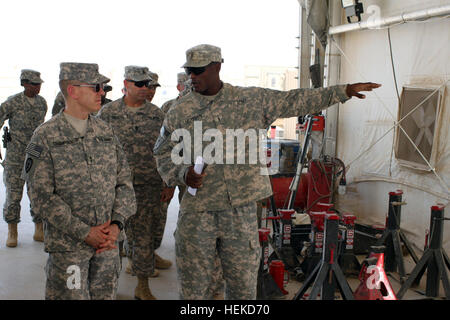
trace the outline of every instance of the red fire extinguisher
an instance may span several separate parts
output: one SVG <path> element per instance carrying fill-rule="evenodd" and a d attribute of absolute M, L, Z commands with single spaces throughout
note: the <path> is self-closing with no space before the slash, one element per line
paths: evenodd
<path fill-rule="evenodd" d="M 280 289 L 284 295 L 288 294 L 289 292 L 284 289 L 285 285 L 289 282 L 289 275 L 288 271 L 286 271 L 284 267 L 284 263 L 280 260 L 272 260 L 269 267 L 269 272 Z"/>

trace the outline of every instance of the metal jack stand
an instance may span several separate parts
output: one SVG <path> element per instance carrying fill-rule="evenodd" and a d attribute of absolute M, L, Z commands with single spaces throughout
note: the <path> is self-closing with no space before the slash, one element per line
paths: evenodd
<path fill-rule="evenodd" d="M 442 250 L 443 232 L 443 222 L 450 219 L 444 218 L 444 207 L 440 205 L 431 207 L 430 231 L 430 245 L 425 251 L 422 257 L 413 270 L 410 276 L 402 286 L 397 295 L 400 300 L 407 290 L 412 285 L 415 280 L 419 282 L 425 271 L 427 268 L 426 297 L 437 297 L 439 294 L 439 281 L 442 281 L 445 294 L 447 300 L 450 300 L 450 286 L 446 268 L 450 270 L 450 261 L 446 253 Z"/>
<path fill-rule="evenodd" d="M 274 252 L 276 256 L 284 262 L 286 269 L 295 274 L 298 279 L 304 278 L 303 272 L 300 266 L 300 262 L 291 245 L 292 216 L 296 211 L 292 209 L 277 209 L 277 216 L 266 217 L 265 220 L 272 220 L 273 230 L 273 239 L 269 238 L 271 241 Z"/>
<path fill-rule="evenodd" d="M 280 289 L 273 278 L 269 272 L 269 266 L 268 264 L 269 254 L 268 237 L 270 233 L 270 229 L 264 228 L 259 228 L 259 237 L 262 253 L 258 274 L 257 285 L 257 299 L 262 299 L 262 300 L 275 298 L 282 297 L 284 294 Z"/>
<path fill-rule="evenodd" d="M 338 261 L 345 275 L 354 275 L 358 276 L 361 269 L 361 265 L 356 257 L 353 250 L 354 240 L 354 236 L 355 224 L 356 216 L 349 214 L 344 214 L 342 217 L 342 222 L 344 226 L 344 230 L 345 238 L 344 236 L 345 243 L 342 247 L 342 253 L 341 253 Z"/>
<path fill-rule="evenodd" d="M 385 258 L 385 272 L 394 272 L 398 270 L 401 283 L 403 283 L 406 277 L 403 258 L 400 241 L 402 241 L 416 264 L 418 259 L 409 242 L 406 237 L 400 229 L 401 213 L 401 205 L 405 204 L 402 200 L 402 190 L 398 190 L 395 192 L 389 192 L 389 207 L 386 228 L 382 236 L 377 242 L 377 246 L 386 245 Z"/>
<path fill-rule="evenodd" d="M 353 294 L 337 261 L 339 249 L 338 248 L 338 234 L 339 216 L 336 214 L 328 214 L 326 219 L 325 228 L 325 240 L 324 249 L 320 263 L 318 263 L 314 270 L 306 280 L 301 288 L 294 297 L 294 300 L 301 300 L 308 288 L 312 283 L 312 289 L 308 299 L 310 300 L 316 299 L 320 291 L 322 300 L 334 300 L 334 296 L 337 284 L 342 295 L 345 300 L 354 300 Z"/>

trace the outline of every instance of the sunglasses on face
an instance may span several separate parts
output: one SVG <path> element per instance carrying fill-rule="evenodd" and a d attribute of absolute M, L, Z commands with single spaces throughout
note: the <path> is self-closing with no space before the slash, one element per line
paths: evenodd
<path fill-rule="evenodd" d="M 148 88 L 149 86 L 150 88 L 150 81 L 148 80 L 139 81 L 127 80 L 130 82 L 134 83 L 134 85 L 139 88 L 145 87 L 144 86 Z"/>
<path fill-rule="evenodd" d="M 75 84 L 72 86 L 85 87 L 89 87 L 94 88 L 95 93 L 96 92 L 99 92 L 102 88 L 103 90 L 104 85 L 102 84 L 85 84 L 87 85 L 79 84 Z"/>
<path fill-rule="evenodd" d="M 30 82 L 29 84 L 33 86 L 38 86 L 42 84 L 40 83 L 36 83 Z"/>
<path fill-rule="evenodd" d="M 199 75 L 206 71 L 206 66 L 203 67 L 186 67 L 185 70 L 186 74 L 189 75 L 192 73 L 195 75 Z"/>

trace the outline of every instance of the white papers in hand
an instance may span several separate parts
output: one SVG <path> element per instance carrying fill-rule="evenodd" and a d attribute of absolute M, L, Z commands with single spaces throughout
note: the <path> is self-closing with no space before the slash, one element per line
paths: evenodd
<path fill-rule="evenodd" d="M 202 157 L 200 156 L 198 156 L 195 161 L 194 170 L 195 173 L 200 174 L 201 174 L 204 166 L 204 161 Z M 188 187 L 188 192 L 193 196 L 197 195 L 196 194 L 197 189 L 195 188 Z"/>

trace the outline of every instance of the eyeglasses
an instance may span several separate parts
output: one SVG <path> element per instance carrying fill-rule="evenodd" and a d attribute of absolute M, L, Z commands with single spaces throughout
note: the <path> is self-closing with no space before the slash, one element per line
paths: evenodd
<path fill-rule="evenodd" d="M 192 73 L 196 75 L 199 75 L 206 71 L 206 66 L 203 67 L 186 67 L 185 70 L 186 74 L 189 75 Z"/>
<path fill-rule="evenodd" d="M 39 83 L 29 82 L 29 84 L 33 86 L 38 86 L 42 84 L 40 83 Z"/>
<path fill-rule="evenodd" d="M 84 87 L 89 87 L 94 88 L 95 92 L 99 92 L 102 88 L 102 91 L 104 87 L 104 83 L 100 84 L 96 83 L 98 84 L 90 84 L 92 85 L 85 84 L 87 85 L 79 84 L 73 84 L 73 86 Z"/>
<path fill-rule="evenodd" d="M 126 80 L 133 83 L 134 83 L 135 86 L 139 88 L 145 87 L 144 86 L 148 88 L 149 86 L 150 88 L 150 80 L 135 81 L 131 80 Z"/>

